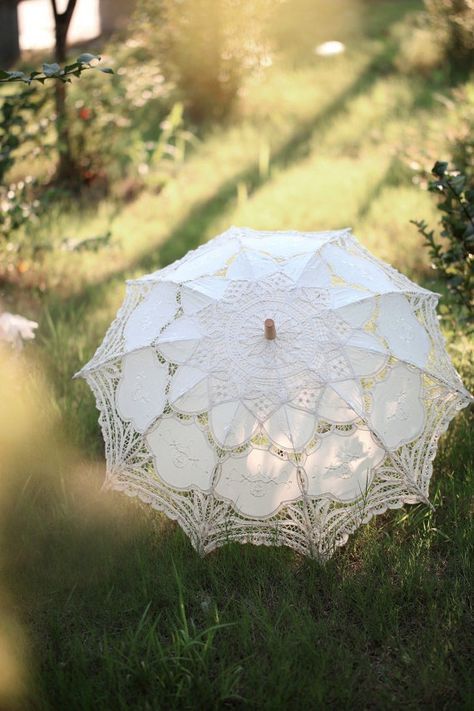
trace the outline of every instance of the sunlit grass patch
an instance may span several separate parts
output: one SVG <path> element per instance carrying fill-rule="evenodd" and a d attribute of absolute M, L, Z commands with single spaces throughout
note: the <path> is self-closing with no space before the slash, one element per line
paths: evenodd
<path fill-rule="evenodd" d="M 160 268 L 233 224 L 266 229 L 324 230 L 350 226 L 366 248 L 429 288 L 439 289 L 411 218 L 437 222 L 432 200 L 415 181 L 409 157 L 422 162 L 437 158 L 453 115 L 447 86 L 398 75 L 389 61 L 393 51 L 387 25 L 420 2 L 362 2 L 364 22 L 347 30 L 345 54 L 333 59 L 316 58 L 309 37 L 301 51 L 275 58 L 272 68 L 243 87 L 239 109 L 233 121 L 204 130 L 163 190 L 150 174 L 140 195 L 127 202 L 109 198 L 100 203 L 67 205 L 43 227 L 76 240 L 112 230 L 112 246 L 95 253 L 61 253 L 48 256 L 44 265 L 46 288 L 40 293 L 8 294 L 21 312 L 40 321 L 36 343 L 28 345 L 26 364 L 1 384 L 0 433 L 0 503 L 4 549 L 5 616 L 14 620 L 4 637 L 14 702 L 29 684 L 28 700 L 34 708 L 260 708 L 276 709 L 397 707 L 469 708 L 469 606 L 472 527 L 470 521 L 474 441 L 468 411 L 456 418 L 441 441 L 431 488 L 434 510 L 419 505 L 385 513 L 359 529 L 325 566 L 287 549 L 230 544 L 201 559 L 175 522 L 118 493 L 100 491 L 106 467 L 94 398 L 86 384 L 71 377 L 93 354 L 124 297 L 124 279 Z M 472 388 L 472 345 L 455 324 L 447 346 L 468 387 Z M 314 41 L 341 38 L 320 36 L 314 27 Z"/>

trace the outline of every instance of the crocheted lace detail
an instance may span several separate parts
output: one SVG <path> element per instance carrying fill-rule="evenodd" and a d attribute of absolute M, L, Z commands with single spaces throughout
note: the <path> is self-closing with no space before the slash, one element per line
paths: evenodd
<path fill-rule="evenodd" d="M 106 450 L 107 470 L 106 486 L 137 497 L 179 522 L 198 551 L 207 552 L 230 540 L 260 544 L 290 546 L 307 555 L 327 559 L 357 527 L 382 511 L 418 501 L 426 502 L 438 439 L 458 410 L 471 400 L 448 356 L 436 317 L 437 295 L 421 288 L 364 250 L 348 230 L 322 233 L 266 232 L 233 228 L 165 269 L 127 283 L 126 299 L 93 358 L 80 372 L 95 393 Z M 274 319 L 278 338 L 269 341 L 262 336 L 265 317 Z"/>

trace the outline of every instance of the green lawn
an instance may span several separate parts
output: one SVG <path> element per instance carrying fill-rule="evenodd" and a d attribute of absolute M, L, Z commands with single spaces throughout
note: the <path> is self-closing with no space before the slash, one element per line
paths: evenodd
<path fill-rule="evenodd" d="M 9 309 L 41 320 L 36 343 L 27 347 L 27 370 L 8 374 L 3 384 L 7 405 L 0 417 L 6 443 L 19 440 L 13 465 L 6 460 L 4 493 L 0 491 L 4 547 L 0 651 L 11 666 L 12 684 L 27 686 L 28 709 L 206 709 L 220 708 L 291 709 L 467 709 L 473 706 L 469 653 L 471 619 L 469 606 L 472 530 L 469 517 L 474 445 L 468 414 L 464 411 L 452 424 L 440 447 L 430 493 L 436 510 L 419 505 L 386 513 L 359 530 L 327 565 L 305 559 L 288 549 L 230 545 L 200 559 L 176 524 L 119 494 L 100 492 L 105 467 L 94 399 L 84 383 L 70 380 L 100 342 L 123 297 L 125 278 L 162 267 L 232 224 L 264 228 L 314 230 L 350 226 L 366 247 L 430 289 L 435 282 L 412 219 L 437 220 L 432 198 L 419 188 L 406 155 L 429 164 L 444 156 L 446 123 L 455 119 L 448 104 L 439 100 L 450 91 L 443 81 L 399 74 L 388 68 L 393 44 L 387 29 L 419 2 L 372 2 L 365 21 L 347 33 L 347 52 L 339 58 L 316 59 L 313 54 L 278 58 L 263 77 L 248 82 L 236 120 L 206 132 L 160 195 L 146 189 L 136 200 L 118 208 L 106 200 L 97 208 L 58 215 L 55 224 L 60 233 L 82 237 L 112 229 L 114 246 L 97 254 L 57 255 L 47 260 L 49 286 L 44 293 L 9 292 L 4 299 Z M 449 351 L 472 390 L 468 375 L 473 347 L 465 336 L 449 334 Z M 19 434 L 12 425 L 9 408 L 27 421 Z"/>

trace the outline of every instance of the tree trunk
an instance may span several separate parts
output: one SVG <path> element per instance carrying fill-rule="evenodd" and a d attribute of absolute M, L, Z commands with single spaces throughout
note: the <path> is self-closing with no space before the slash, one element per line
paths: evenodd
<path fill-rule="evenodd" d="M 17 4 L 17 0 L 0 0 L 0 68 L 8 68 L 20 57 L 19 34 Z"/>
<path fill-rule="evenodd" d="M 55 83 L 55 98 L 58 151 L 59 155 L 56 178 L 60 182 L 70 183 L 76 180 L 78 172 L 72 153 L 67 115 L 66 98 L 66 84 L 58 80 Z M 77 0 L 69 0 L 64 13 L 58 13 L 56 0 L 51 0 L 52 4 L 55 23 L 55 61 L 62 65 L 66 59 L 67 36 L 71 20 Z"/>
<path fill-rule="evenodd" d="M 100 29 L 101 34 L 111 35 L 114 32 L 125 29 L 135 9 L 138 0 L 99 0 L 99 7 Z"/>

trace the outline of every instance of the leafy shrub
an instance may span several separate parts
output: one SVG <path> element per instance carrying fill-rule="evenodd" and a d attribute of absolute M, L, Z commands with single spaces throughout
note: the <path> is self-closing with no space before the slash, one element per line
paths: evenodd
<path fill-rule="evenodd" d="M 262 30 L 266 15 L 274 0 L 166 0 L 158 4 L 150 0 L 143 0 L 139 3 L 136 21 L 141 28 L 148 28 L 148 37 L 162 63 L 165 75 L 176 84 L 192 120 L 199 122 L 208 119 L 221 119 L 231 111 L 245 75 L 265 62 L 268 50 Z"/>
<path fill-rule="evenodd" d="M 433 266 L 445 282 L 454 302 L 460 308 L 462 320 L 467 322 L 470 330 L 474 324 L 474 175 L 472 167 L 469 176 L 457 170 L 450 170 L 447 162 L 437 162 L 434 166 L 432 172 L 435 177 L 429 184 L 429 191 L 441 196 L 437 208 L 443 213 L 440 219 L 441 230 L 438 236 L 424 221 L 413 221 L 424 238 L 429 251 Z M 469 153 L 473 155 L 473 144 L 471 143 Z"/>
<path fill-rule="evenodd" d="M 128 183 L 126 190 L 117 190 L 117 196 L 126 199 L 137 194 L 149 172 L 154 171 L 149 180 L 159 189 L 184 156 L 185 146 L 194 138 L 183 126 L 182 106 L 171 102 L 170 92 L 157 61 L 141 47 L 140 41 L 131 40 L 123 43 L 116 42 L 118 71 L 115 75 L 109 67 L 104 70 L 112 75 L 107 83 L 91 75 L 83 87 L 78 81 L 69 88 L 66 115 L 70 163 L 75 169 L 74 183 L 58 181 L 59 135 L 52 94 L 33 86 L 51 80 L 66 82 L 86 69 L 97 67 L 97 57 L 86 53 L 62 69 L 58 64 L 45 64 L 42 72 L 0 72 L 0 83 L 20 83 L 28 85 L 18 93 L 8 87 L 0 102 L 0 278 L 17 281 L 29 268 L 31 260 L 37 262 L 45 252 L 58 248 L 70 251 L 94 249 L 109 243 L 110 233 L 87 238 L 79 242 L 56 235 L 53 224 L 72 188 L 89 201 L 102 197 L 118 179 Z"/>
<path fill-rule="evenodd" d="M 425 11 L 412 13 L 394 28 L 393 33 L 399 44 L 398 52 L 395 62 L 396 68 L 403 73 L 417 73 L 428 74 L 437 69 L 443 70 L 452 75 L 467 75 L 474 67 L 474 0 L 424 0 Z"/>
<path fill-rule="evenodd" d="M 23 180 L 15 181 L 7 181 L 7 175 L 13 168 L 19 155 L 26 161 L 30 161 L 38 154 L 41 144 L 39 139 L 40 129 L 47 131 L 49 120 L 39 118 L 34 122 L 31 117 L 39 116 L 46 100 L 46 95 L 41 96 L 34 88 L 30 87 L 19 92 L 8 94 L 0 104 L 0 198 L 1 202 L 0 223 L 0 239 L 3 243 L 18 229 L 40 212 L 41 206 L 34 194 L 38 182 L 30 175 Z"/>
<path fill-rule="evenodd" d="M 166 83 L 156 58 L 144 61 L 126 47 L 118 50 L 115 61 L 119 66 L 115 75 L 106 87 L 94 78 L 84 88 L 77 83 L 70 95 L 72 105 L 71 120 L 69 131 L 73 155 L 83 182 L 88 185 L 102 186 L 103 191 L 108 192 L 111 185 L 127 177 L 143 178 L 152 167 L 157 167 L 161 162 L 171 164 L 182 157 L 185 145 L 194 139 L 184 127 L 182 109 L 179 103 L 173 103 L 170 86 Z M 115 45 L 109 49 L 114 52 Z"/>
<path fill-rule="evenodd" d="M 474 68 L 474 0 L 424 0 L 430 24 L 437 39 L 444 49 L 444 58 L 451 64 L 454 69 L 468 72 Z"/>
<path fill-rule="evenodd" d="M 444 49 L 437 39 L 435 34 L 429 24 L 425 22 L 424 15 L 420 13 L 398 27 L 398 50 L 394 62 L 396 69 L 403 74 L 418 73 L 424 75 L 429 75 L 436 69 L 442 66 L 444 59 Z"/>
<path fill-rule="evenodd" d="M 39 253 L 52 247 L 51 241 L 37 230 L 40 217 L 51 210 L 52 206 L 63 193 L 62 189 L 51 184 L 47 173 L 40 178 L 34 175 L 31 168 L 40 156 L 44 166 L 44 159 L 58 154 L 58 148 L 54 136 L 55 117 L 51 105 L 51 97 L 47 92 L 38 90 L 37 85 L 51 80 L 69 82 L 71 76 L 79 77 L 84 71 L 92 68 L 91 61 L 99 59 L 92 55 L 82 55 L 76 61 L 62 68 L 56 64 L 44 64 L 41 71 L 34 71 L 28 74 L 20 71 L 0 71 L 0 84 L 9 85 L 0 99 L 0 251 L 1 260 L 0 279 L 20 275 L 25 267 L 25 258 L 37 258 Z M 14 88 L 18 84 L 24 85 L 19 91 Z M 23 176 L 19 167 L 23 165 Z"/>

